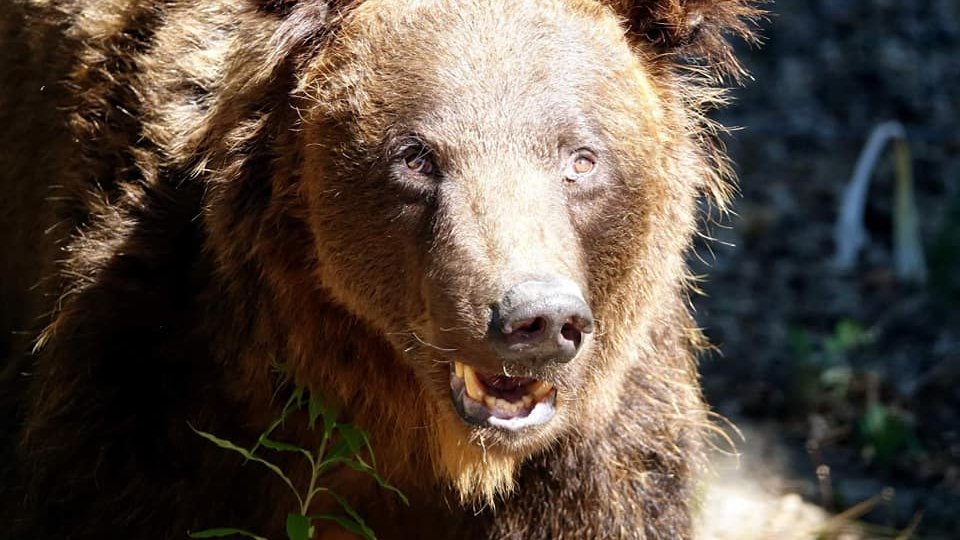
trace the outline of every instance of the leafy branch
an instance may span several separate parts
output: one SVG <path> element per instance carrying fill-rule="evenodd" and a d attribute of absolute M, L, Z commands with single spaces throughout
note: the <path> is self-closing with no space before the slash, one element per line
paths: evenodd
<path fill-rule="evenodd" d="M 286 522 L 287 540 L 310 540 L 314 534 L 316 521 L 333 521 L 350 532 L 368 540 L 375 540 L 376 536 L 362 518 L 342 496 L 321 484 L 322 477 L 336 466 L 344 466 L 370 476 L 383 488 L 394 493 L 407 505 L 406 497 L 377 473 L 373 450 L 367 433 L 353 424 L 337 421 L 341 410 L 335 405 L 326 402 L 317 393 L 310 393 L 302 387 L 295 389 L 283 408 L 279 417 L 272 422 L 249 449 L 190 426 L 195 433 L 219 447 L 242 455 L 246 460 L 263 466 L 280 478 L 295 496 L 297 503 L 296 511 L 288 514 Z M 285 423 L 293 413 L 306 408 L 309 428 L 314 431 L 318 426 L 318 420 L 322 422 L 322 434 L 318 449 L 312 451 L 295 444 L 271 438 L 274 432 Z M 300 487 L 276 464 L 256 453 L 262 449 L 301 455 L 310 464 L 310 477 L 306 487 Z M 216 538 L 239 536 L 261 540 L 268 539 L 245 530 L 233 528 L 218 528 L 189 533 L 191 538 Z M 326 495 L 335 500 L 345 514 L 310 514 L 310 507 L 319 495 Z M 365 451 L 370 457 L 369 463 L 361 456 Z"/>

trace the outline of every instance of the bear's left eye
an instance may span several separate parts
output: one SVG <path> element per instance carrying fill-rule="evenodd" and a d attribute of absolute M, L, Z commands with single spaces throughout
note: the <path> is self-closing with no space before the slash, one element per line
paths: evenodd
<path fill-rule="evenodd" d="M 433 160 L 430 150 L 422 146 L 416 146 L 406 151 L 403 156 L 404 165 L 412 172 L 424 175 L 430 175 L 434 173 L 436 169 L 436 165 Z"/>
<path fill-rule="evenodd" d="M 563 175 L 567 181 L 573 182 L 589 176 L 594 173 L 597 167 L 597 159 L 595 155 L 588 150 L 582 149 L 573 154 L 569 162 L 565 167 Z"/>

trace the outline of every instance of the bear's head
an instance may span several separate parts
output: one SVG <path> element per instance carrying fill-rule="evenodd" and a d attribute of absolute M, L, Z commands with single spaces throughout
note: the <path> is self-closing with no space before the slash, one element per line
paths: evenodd
<path fill-rule="evenodd" d="M 705 193 L 721 201 L 727 192 L 726 167 L 702 112 L 723 98 L 709 83 L 740 71 L 723 36 L 726 31 L 749 35 L 747 21 L 759 14 L 749 0 L 560 0 L 410 1 L 362 0 L 325 6 L 326 28 L 296 72 L 300 154 L 295 192 L 310 239 L 302 258 L 309 261 L 314 282 L 348 312 L 375 330 L 391 347 L 414 387 L 397 385 L 386 398 L 428 412 L 423 422 L 437 468 L 468 498 L 489 495 L 510 485 L 515 463 L 557 440 L 615 422 L 622 384 L 631 370 L 677 390 L 673 410 L 699 406 L 696 377 L 665 343 L 691 326 L 685 305 L 685 254 L 696 227 L 698 198 Z M 316 2 L 272 1 L 263 8 L 293 18 L 317 11 Z"/>

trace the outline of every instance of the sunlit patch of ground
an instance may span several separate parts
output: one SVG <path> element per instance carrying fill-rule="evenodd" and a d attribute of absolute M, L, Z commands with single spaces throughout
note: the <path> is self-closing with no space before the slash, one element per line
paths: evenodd
<path fill-rule="evenodd" d="M 697 540 L 796 540 L 817 538 L 828 528 L 829 516 L 820 508 L 805 501 L 797 494 L 778 495 L 767 493 L 757 486 L 743 480 L 730 485 L 719 484 L 712 487 L 708 493 L 704 511 L 704 520 L 697 532 Z M 846 532 L 833 538 L 848 540 L 862 540 L 862 536 L 854 532 Z"/>
<path fill-rule="evenodd" d="M 744 434 L 746 441 L 738 444 L 739 456 L 717 455 L 714 465 L 716 475 L 706 488 L 701 516 L 696 535 L 697 540 L 871 540 L 878 537 L 868 535 L 846 518 L 832 516 L 820 507 L 805 500 L 792 489 L 783 463 L 784 453 L 778 451 L 776 443 L 754 430 L 747 430 Z"/>

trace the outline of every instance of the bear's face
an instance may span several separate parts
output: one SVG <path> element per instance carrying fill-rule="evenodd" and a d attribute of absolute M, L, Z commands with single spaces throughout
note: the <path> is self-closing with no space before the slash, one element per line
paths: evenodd
<path fill-rule="evenodd" d="M 437 436 L 483 444 L 485 449 L 513 456 L 526 455 L 613 405 L 610 398 L 635 352 L 622 350 L 630 335 L 639 335 L 662 313 L 659 299 L 679 298 L 685 246 L 692 231 L 701 164 L 679 93 L 651 52 L 631 43 L 614 9 L 589 0 L 459 2 L 452 0 L 401 2 L 370 0 L 351 6 L 304 80 L 304 190 L 318 261 L 316 278 L 339 302 L 383 332 L 423 386 L 400 400 L 428 400 Z"/>

